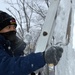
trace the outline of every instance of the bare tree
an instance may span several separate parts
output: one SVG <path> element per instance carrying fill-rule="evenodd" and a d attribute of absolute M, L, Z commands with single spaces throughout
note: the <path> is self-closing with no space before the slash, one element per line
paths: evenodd
<path fill-rule="evenodd" d="M 20 30 L 21 36 L 22 38 L 24 34 L 24 28 L 26 28 L 26 31 L 29 32 L 31 22 L 31 18 L 33 13 L 33 10 L 30 10 L 28 6 L 26 5 L 26 1 L 24 0 L 16 0 L 16 2 L 14 2 L 11 0 L 10 1 L 6 0 L 6 4 L 7 2 L 9 4 L 11 8 L 13 8 L 16 13 L 16 16 L 10 8 L 7 8 L 8 11 L 15 17 L 17 22 L 20 27 L 19 32 Z M 28 13 L 29 12 L 31 13 Z M 23 37 L 23 39 L 24 39 L 24 38 Z"/>
<path fill-rule="evenodd" d="M 28 32 L 32 33 L 30 30 L 31 28 L 35 26 L 35 27 L 39 27 L 41 30 L 45 19 L 48 8 L 50 3 L 49 0 L 40 0 L 42 1 L 36 0 L 13 0 L 15 1 L 11 0 L 5 0 L 5 2 L 9 5 L 10 5 L 11 8 L 7 8 L 7 9 L 15 18 L 17 22 L 20 27 L 19 29 L 18 27 L 19 33 L 18 32 L 19 37 L 21 37 L 24 41 L 24 37 L 25 31 Z M 36 42 L 38 38 L 37 38 L 35 42 Z M 14 13 L 13 11 L 14 9 Z M 37 37 L 39 37 L 38 35 Z"/>

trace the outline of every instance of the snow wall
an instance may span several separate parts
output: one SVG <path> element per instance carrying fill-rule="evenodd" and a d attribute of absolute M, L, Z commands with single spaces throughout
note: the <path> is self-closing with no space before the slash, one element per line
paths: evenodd
<path fill-rule="evenodd" d="M 62 57 L 59 62 L 57 66 L 55 68 L 55 75 L 74 75 L 75 73 L 75 52 L 73 48 L 73 33 L 74 19 L 74 4 L 73 4 L 75 1 L 69 0 L 61 0 L 58 10 L 56 22 L 56 25 L 54 33 L 54 42 L 55 44 L 59 42 L 62 42 L 63 45 L 60 45 L 63 47 L 64 51 L 62 55 Z M 67 23 L 68 11 L 71 6 L 72 8 L 71 9 L 71 13 L 69 17 L 70 17 L 71 21 L 69 22 L 70 26 L 69 27 L 70 27 L 68 31 L 70 33 L 69 36 L 67 32 L 67 36 L 66 38 L 67 26 L 68 26 Z M 69 42 L 67 43 L 69 44 L 65 45 L 67 41 Z"/>

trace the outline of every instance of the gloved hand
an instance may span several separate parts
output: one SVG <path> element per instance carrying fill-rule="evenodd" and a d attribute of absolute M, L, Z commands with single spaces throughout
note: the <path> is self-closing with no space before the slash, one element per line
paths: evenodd
<path fill-rule="evenodd" d="M 63 51 L 63 49 L 61 47 L 57 46 L 53 46 L 51 47 L 45 52 L 44 53 L 45 60 L 47 64 L 54 64 L 54 66 L 57 65 L 57 64 L 59 61 L 62 55 Z"/>

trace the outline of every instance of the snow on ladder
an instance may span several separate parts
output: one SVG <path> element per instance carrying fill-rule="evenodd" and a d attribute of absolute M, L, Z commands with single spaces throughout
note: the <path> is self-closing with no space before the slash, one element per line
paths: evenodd
<path fill-rule="evenodd" d="M 57 11 L 60 0 L 52 0 L 50 4 L 48 12 L 43 26 L 42 30 L 40 34 L 40 36 L 37 42 L 36 47 L 35 53 L 38 52 L 42 52 L 46 50 L 49 39 L 49 37 L 52 37 L 52 33 L 54 29 L 55 25 L 54 27 L 54 21 L 56 18 Z M 54 73 L 53 71 L 52 75 Z M 49 73 L 46 74 L 49 75 Z"/>
<path fill-rule="evenodd" d="M 50 35 L 52 33 L 53 27 L 54 29 L 53 22 L 54 22 L 57 10 L 60 0 L 52 0 L 50 4 L 50 6 L 45 20 L 41 33 L 37 42 L 36 47 L 35 53 L 38 52 L 42 52 L 46 50 L 46 46 Z"/>

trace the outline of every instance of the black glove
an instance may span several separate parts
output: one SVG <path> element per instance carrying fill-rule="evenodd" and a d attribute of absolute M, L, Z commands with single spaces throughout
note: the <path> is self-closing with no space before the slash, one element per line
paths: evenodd
<path fill-rule="evenodd" d="M 51 47 L 45 52 L 44 53 L 45 60 L 47 64 L 54 64 L 54 66 L 57 65 L 57 64 L 59 61 L 62 55 L 63 49 L 61 47 L 57 46 L 53 46 Z"/>

